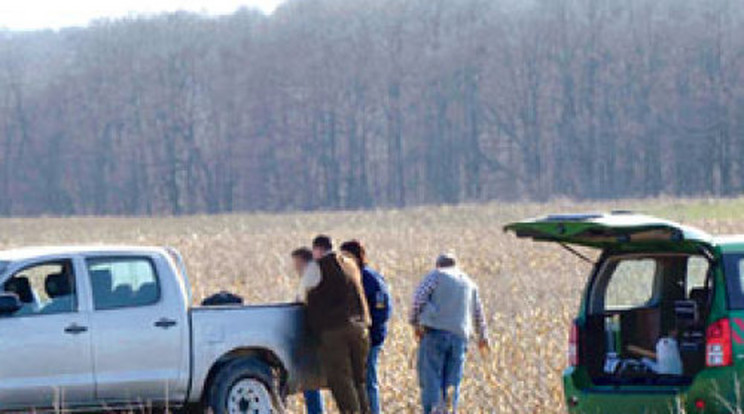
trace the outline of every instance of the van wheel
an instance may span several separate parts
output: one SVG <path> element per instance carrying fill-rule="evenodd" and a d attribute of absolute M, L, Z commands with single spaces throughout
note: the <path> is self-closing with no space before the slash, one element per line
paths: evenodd
<path fill-rule="evenodd" d="M 278 381 L 271 367 L 261 360 L 254 358 L 241 358 L 229 363 L 219 371 L 209 391 L 208 406 L 213 414 L 278 414 L 284 412 L 278 391 Z"/>

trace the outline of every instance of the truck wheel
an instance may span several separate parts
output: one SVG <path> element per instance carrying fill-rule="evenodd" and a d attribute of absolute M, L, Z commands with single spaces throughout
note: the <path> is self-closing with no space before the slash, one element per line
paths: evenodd
<path fill-rule="evenodd" d="M 283 406 L 279 397 L 278 388 L 278 381 L 270 366 L 261 360 L 254 358 L 241 358 L 229 363 L 219 371 L 209 391 L 208 404 L 213 414 L 274 414 L 283 413 Z"/>

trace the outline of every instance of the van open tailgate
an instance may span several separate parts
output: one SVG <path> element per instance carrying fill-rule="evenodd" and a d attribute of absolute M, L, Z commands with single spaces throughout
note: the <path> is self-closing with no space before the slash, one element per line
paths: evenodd
<path fill-rule="evenodd" d="M 603 249 L 613 248 L 622 249 L 661 247 L 672 250 L 695 251 L 702 247 L 710 247 L 713 238 L 703 231 L 677 223 L 645 215 L 621 212 L 621 213 L 562 214 L 524 220 L 506 225 L 503 231 L 511 231 L 521 238 L 531 238 L 536 241 L 545 241 L 578 245 Z"/>

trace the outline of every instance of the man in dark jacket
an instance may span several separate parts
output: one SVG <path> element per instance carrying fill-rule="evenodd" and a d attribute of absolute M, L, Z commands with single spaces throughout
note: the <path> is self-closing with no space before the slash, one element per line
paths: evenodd
<path fill-rule="evenodd" d="M 367 262 L 366 249 L 358 240 L 345 241 L 341 246 L 341 251 L 349 254 L 354 257 L 362 273 L 363 285 L 372 322 L 370 329 L 371 346 L 367 360 L 367 369 L 366 384 L 371 413 L 376 414 L 380 413 L 379 385 L 377 371 L 378 359 L 387 334 L 387 323 L 390 318 L 392 309 L 389 290 L 383 276 L 369 267 Z"/>
<path fill-rule="evenodd" d="M 353 258 L 333 252 L 331 239 L 326 236 L 317 236 L 313 242 L 313 250 L 315 261 L 309 264 L 301 282 L 305 293 L 307 319 L 310 332 L 320 340 L 319 350 L 320 358 L 330 389 L 338 407 L 342 414 L 369 414 L 369 404 L 365 387 L 366 375 L 366 361 L 370 346 L 368 329 L 371 322 L 362 284 L 361 274 Z"/>

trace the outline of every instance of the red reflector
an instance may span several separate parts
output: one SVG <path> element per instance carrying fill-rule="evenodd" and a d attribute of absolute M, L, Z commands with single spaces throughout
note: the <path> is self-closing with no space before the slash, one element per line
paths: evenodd
<path fill-rule="evenodd" d="M 579 365 L 579 330 L 577 324 L 573 323 L 571 327 L 569 338 L 568 351 L 568 359 L 569 365 L 575 367 Z"/>
<path fill-rule="evenodd" d="M 570 407 L 574 407 L 578 406 L 579 402 L 579 401 L 578 397 L 574 396 L 571 396 L 568 400 L 568 404 Z"/>
<path fill-rule="evenodd" d="M 695 399 L 695 408 L 699 411 L 704 411 L 706 407 L 706 405 L 705 401 L 701 399 L 697 399 L 696 401 Z"/>

